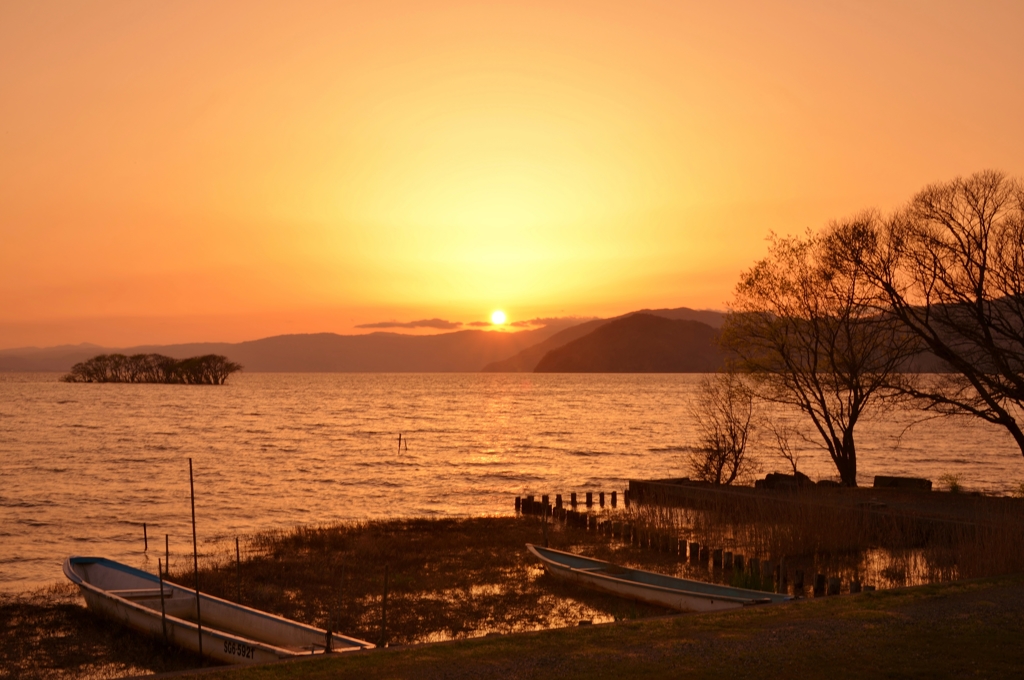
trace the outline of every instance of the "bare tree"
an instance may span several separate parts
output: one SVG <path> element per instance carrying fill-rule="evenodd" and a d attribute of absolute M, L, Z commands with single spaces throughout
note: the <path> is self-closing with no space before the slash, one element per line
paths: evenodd
<path fill-rule="evenodd" d="M 808 416 L 835 465 L 844 486 L 857 485 L 856 425 L 873 406 L 898 396 L 892 385 L 904 379 L 899 372 L 916 348 L 916 338 L 905 332 L 893 317 L 876 312 L 872 288 L 860 266 L 850 266 L 860 258 L 837 250 L 872 248 L 878 216 L 870 212 L 847 222 L 833 224 L 821 233 L 785 238 L 772 237 L 768 256 L 742 275 L 721 338 L 736 370 L 749 371 L 757 382 L 760 396 L 772 402 L 795 406 Z"/>
<path fill-rule="evenodd" d="M 1024 455 L 1024 432 L 1020 415 L 1024 410 L 1024 184 L 997 172 L 988 171 L 925 188 L 907 206 L 879 228 L 877 246 L 860 254 L 866 259 L 855 264 L 864 268 L 881 291 L 882 303 L 953 372 L 911 391 L 928 409 L 948 415 L 971 415 L 1008 429 Z"/>
<path fill-rule="evenodd" d="M 747 455 L 747 447 L 754 430 L 754 398 L 741 377 L 733 373 L 722 373 L 703 377 L 689 409 L 697 427 L 697 443 L 690 456 L 691 472 L 696 479 L 715 484 L 730 484 L 751 468 L 751 461 Z"/>

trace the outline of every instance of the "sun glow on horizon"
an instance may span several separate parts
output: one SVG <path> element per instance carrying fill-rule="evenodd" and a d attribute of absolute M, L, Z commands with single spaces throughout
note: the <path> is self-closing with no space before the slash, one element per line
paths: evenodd
<path fill-rule="evenodd" d="M 493 325 L 500 326 L 506 323 L 507 317 L 505 313 L 501 310 L 497 310 L 492 313 L 491 317 L 491 321 Z"/>

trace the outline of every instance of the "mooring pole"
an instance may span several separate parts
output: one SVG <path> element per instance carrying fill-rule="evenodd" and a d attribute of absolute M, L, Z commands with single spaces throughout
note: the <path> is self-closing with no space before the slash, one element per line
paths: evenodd
<path fill-rule="evenodd" d="M 165 605 L 164 584 L 162 566 L 158 557 L 158 569 L 160 593 L 161 613 L 162 628 L 164 641 L 167 642 L 166 616 Z"/>
<path fill-rule="evenodd" d="M 147 524 L 143 521 L 144 541 L 144 552 L 148 552 L 148 539 Z"/>
<path fill-rule="evenodd" d="M 241 604 L 241 590 L 240 567 L 240 557 L 239 540 L 237 535 L 235 539 L 236 549 L 236 574 L 237 596 L 237 602 Z"/>
<path fill-rule="evenodd" d="M 198 646 L 200 659 L 200 665 L 202 665 L 203 651 L 203 645 L 201 621 L 199 580 L 198 571 L 197 542 L 197 538 L 195 512 L 195 500 L 193 474 L 193 463 L 192 458 L 189 458 L 190 489 L 191 501 L 193 543 L 194 573 L 197 613 Z"/>
<path fill-rule="evenodd" d="M 169 535 L 165 533 L 165 559 L 164 564 L 165 574 L 169 577 Z"/>

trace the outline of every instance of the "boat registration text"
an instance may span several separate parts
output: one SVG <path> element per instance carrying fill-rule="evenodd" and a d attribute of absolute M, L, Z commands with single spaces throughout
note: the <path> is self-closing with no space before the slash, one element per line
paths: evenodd
<path fill-rule="evenodd" d="M 253 659 L 254 649 L 252 646 L 240 643 L 230 640 L 224 640 L 224 652 L 227 654 L 234 655 L 239 657 Z"/>

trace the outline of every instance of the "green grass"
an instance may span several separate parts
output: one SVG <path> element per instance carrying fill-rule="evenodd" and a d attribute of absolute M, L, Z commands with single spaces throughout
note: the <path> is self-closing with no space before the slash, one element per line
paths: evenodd
<path fill-rule="evenodd" d="M 580 678 L 761 678 L 848 678 L 1017 677 L 1024 666 L 1024 575 L 826 598 L 717 614 L 685 615 L 417 646 L 218 672 L 203 678 L 278 680 L 288 679 L 481 677 Z"/>

